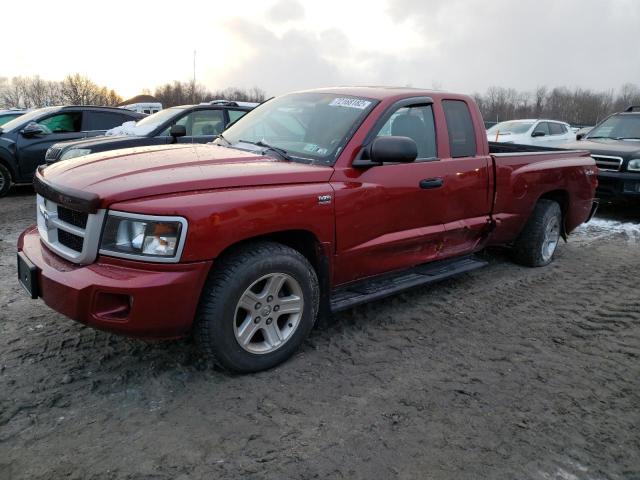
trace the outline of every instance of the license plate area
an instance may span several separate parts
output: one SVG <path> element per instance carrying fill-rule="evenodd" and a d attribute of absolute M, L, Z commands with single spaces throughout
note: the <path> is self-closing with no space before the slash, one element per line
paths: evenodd
<path fill-rule="evenodd" d="M 20 283 L 23 287 L 30 295 L 32 299 L 36 299 L 39 297 L 38 278 L 38 268 L 30 262 L 22 252 L 18 252 L 17 257 L 18 275 Z"/>

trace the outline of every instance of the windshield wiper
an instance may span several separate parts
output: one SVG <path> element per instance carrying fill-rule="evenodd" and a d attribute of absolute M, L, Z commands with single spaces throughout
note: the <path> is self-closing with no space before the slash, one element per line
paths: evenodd
<path fill-rule="evenodd" d="M 239 142 L 251 144 L 262 147 L 264 147 L 266 151 L 270 150 L 278 154 L 285 160 L 290 161 L 294 161 L 292 157 L 288 153 L 287 151 L 281 148 L 273 146 L 261 140 L 256 142 L 245 140 L 239 140 Z"/>
<path fill-rule="evenodd" d="M 617 137 L 614 139 L 619 140 L 640 140 L 640 137 Z"/>

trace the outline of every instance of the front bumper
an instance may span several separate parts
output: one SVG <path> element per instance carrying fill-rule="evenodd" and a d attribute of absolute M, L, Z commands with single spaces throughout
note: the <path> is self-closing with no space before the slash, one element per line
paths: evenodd
<path fill-rule="evenodd" d="M 201 292 L 212 262 L 199 262 L 180 264 L 155 264 L 125 260 L 102 256 L 92 264 L 83 266 L 66 261 L 49 250 L 41 243 L 37 228 L 33 226 L 23 232 L 18 241 L 18 248 L 37 268 L 36 281 L 39 294 L 48 306 L 72 319 L 100 329 L 142 338 L 175 338 L 183 336 L 190 331 Z"/>
<path fill-rule="evenodd" d="M 598 177 L 597 197 L 604 200 L 609 200 L 613 201 L 627 199 L 636 199 L 640 200 L 640 173 L 622 172 L 616 172 L 603 170 L 599 170 Z"/>

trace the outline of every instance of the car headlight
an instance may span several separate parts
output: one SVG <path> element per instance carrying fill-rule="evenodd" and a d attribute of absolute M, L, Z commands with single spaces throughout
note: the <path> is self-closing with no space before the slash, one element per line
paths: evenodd
<path fill-rule="evenodd" d="M 640 171 L 640 159 L 633 159 L 631 160 L 630 160 L 627 166 L 627 169 L 631 171 Z"/>
<path fill-rule="evenodd" d="M 73 148 L 75 149 L 70 149 L 65 152 L 61 155 L 60 160 L 66 160 L 78 157 L 87 155 L 91 153 L 91 149 L 77 149 Z"/>
<path fill-rule="evenodd" d="M 113 256 L 147 261 L 164 262 L 179 262 L 187 231 L 187 222 L 185 218 L 133 214 L 124 212 L 110 211 L 107 216 L 100 244 L 100 253 Z"/>

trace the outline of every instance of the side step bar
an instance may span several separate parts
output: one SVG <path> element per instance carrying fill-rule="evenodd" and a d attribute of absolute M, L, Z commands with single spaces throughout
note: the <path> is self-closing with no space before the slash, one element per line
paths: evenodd
<path fill-rule="evenodd" d="M 408 289 L 433 283 L 460 274 L 486 266 L 488 262 L 472 256 L 467 256 L 459 258 L 450 259 L 424 264 L 405 270 L 386 275 L 362 280 L 336 289 L 331 293 L 330 304 L 331 312 L 337 312 L 357 305 L 389 296 Z"/>

